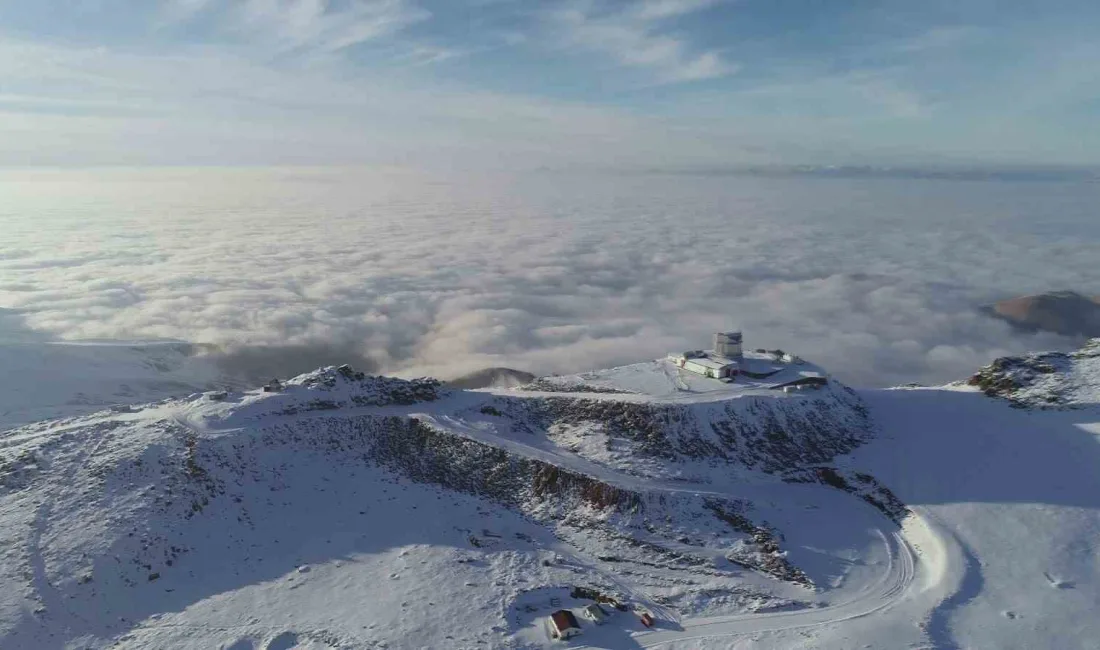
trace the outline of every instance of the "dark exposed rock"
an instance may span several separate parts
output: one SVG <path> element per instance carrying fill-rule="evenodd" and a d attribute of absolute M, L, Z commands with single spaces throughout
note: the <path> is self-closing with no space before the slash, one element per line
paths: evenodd
<path fill-rule="evenodd" d="M 967 384 L 978 387 L 987 395 L 1008 400 L 1011 405 L 1021 408 L 1071 408 L 1089 404 L 1088 396 L 1100 391 L 1100 344 L 1100 338 L 1089 341 L 1082 349 L 1071 353 L 1049 352 L 999 358 L 981 369 L 967 380 Z"/>
<path fill-rule="evenodd" d="M 305 445 L 344 457 L 355 456 L 393 470 L 411 479 L 487 498 L 548 524 L 559 523 L 609 542 L 616 540 L 654 557 L 653 566 L 696 568 L 708 566 L 709 560 L 639 539 L 631 529 L 660 535 L 670 515 L 692 511 L 739 523 L 733 529 L 750 536 L 752 552 L 731 560 L 742 566 L 801 584 L 810 584 L 803 573 L 788 563 L 771 531 L 751 523 L 746 514 L 747 504 L 721 499 L 630 490 L 536 459 L 513 455 L 502 449 L 426 425 L 414 418 L 358 416 L 320 416 L 267 428 L 260 443 L 266 447 L 283 444 Z"/>
<path fill-rule="evenodd" d="M 816 483 L 829 486 L 855 495 L 882 512 L 886 517 L 899 524 L 910 514 L 908 507 L 888 488 L 877 481 L 874 477 L 864 473 L 838 469 L 830 466 L 821 466 L 790 470 L 784 474 L 784 481 L 792 483 Z"/>
<path fill-rule="evenodd" d="M 538 378 L 519 387 L 521 390 L 543 392 L 576 393 L 615 394 L 630 394 L 630 391 L 621 390 L 613 388 L 580 383 L 572 384 L 567 384 L 550 381 L 542 378 Z"/>
<path fill-rule="evenodd" d="M 707 499 L 704 506 L 713 511 L 716 517 L 730 525 L 734 530 L 748 534 L 763 559 L 752 563 L 751 567 L 780 579 L 809 587 L 813 585 L 808 575 L 788 561 L 785 553 L 781 552 L 779 543 L 772 531 L 764 527 L 758 526 L 728 503 Z M 726 559 L 743 566 L 749 564 L 742 559 L 731 556 Z"/>
<path fill-rule="evenodd" d="M 661 459 L 701 459 L 722 461 L 774 473 L 797 467 L 828 462 L 838 455 L 850 452 L 871 436 L 872 427 L 868 413 L 857 397 L 845 391 L 827 391 L 812 400 L 781 400 L 748 396 L 728 401 L 722 418 L 700 423 L 691 407 L 682 405 L 645 403 L 573 397 L 548 397 L 537 399 L 499 398 L 493 402 L 492 408 L 513 420 L 513 428 L 533 432 L 537 429 L 551 433 L 561 427 L 586 428 L 629 443 L 634 453 Z"/>
<path fill-rule="evenodd" d="M 296 398 L 298 389 L 306 389 L 308 400 L 290 403 L 280 411 L 285 414 L 322 410 L 331 410 L 353 406 L 362 407 L 396 405 L 406 405 L 437 400 L 447 393 L 439 380 L 432 378 L 418 378 L 409 380 L 377 375 L 368 375 L 346 366 L 328 367 L 301 376 L 286 385 L 288 399 Z"/>

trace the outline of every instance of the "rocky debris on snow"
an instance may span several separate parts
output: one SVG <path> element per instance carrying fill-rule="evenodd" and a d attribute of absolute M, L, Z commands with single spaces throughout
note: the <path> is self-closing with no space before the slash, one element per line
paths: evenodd
<path fill-rule="evenodd" d="M 541 392 L 580 393 L 610 394 L 630 394 L 630 391 L 581 383 L 563 383 L 550 380 L 546 378 L 538 378 L 517 388 L 524 391 Z"/>
<path fill-rule="evenodd" d="M 738 554 L 737 565 L 802 584 L 804 575 L 789 566 L 773 537 L 747 519 L 748 504 L 681 493 L 648 492 L 628 489 L 537 459 L 514 455 L 503 449 L 426 425 L 413 417 L 319 414 L 307 419 L 285 421 L 227 437 L 203 438 L 186 429 L 167 422 L 165 433 L 175 437 L 179 448 L 167 455 L 154 455 L 102 470 L 114 486 L 160 483 L 161 487 L 139 516 L 143 522 L 156 521 L 157 534 L 144 540 L 135 561 L 137 567 L 164 575 L 179 552 L 172 541 L 190 520 L 214 505 L 248 525 L 248 504 L 237 497 L 239 486 L 257 476 L 270 476 L 271 489 L 279 489 L 279 468 L 255 465 L 257 450 L 279 457 L 278 449 L 286 448 L 286 458 L 302 453 L 321 453 L 332 458 L 333 465 L 350 462 L 379 465 L 408 478 L 485 498 L 517 511 L 557 531 L 558 536 L 584 548 L 605 548 L 603 555 L 619 557 L 642 566 L 707 572 L 716 576 L 732 575 L 710 567 L 710 559 L 695 555 L 676 541 L 685 537 L 683 526 L 710 531 L 717 541 L 745 551 Z M 748 524 L 723 529 L 730 521 L 733 512 Z"/>
<path fill-rule="evenodd" d="M 813 583 L 806 573 L 789 562 L 785 553 L 780 549 L 779 542 L 772 530 L 755 524 L 742 513 L 743 505 L 707 499 L 704 506 L 714 513 L 716 517 L 730 525 L 732 529 L 750 535 L 751 544 L 743 544 L 734 552 L 727 555 L 727 559 L 735 564 L 766 573 L 781 580 L 812 587 Z"/>
<path fill-rule="evenodd" d="M 862 499 L 880 511 L 888 518 L 900 525 L 910 512 L 907 506 L 889 489 L 869 474 L 849 471 L 827 466 L 820 466 L 790 470 L 784 474 L 784 481 L 792 483 L 816 483 L 829 486 L 852 494 Z"/>
<path fill-rule="evenodd" d="M 1006 399 L 1017 408 L 1072 408 L 1100 404 L 1100 338 L 1094 338 L 1076 352 L 1047 352 L 999 358 L 982 368 L 967 381 L 969 385 L 978 387 L 989 396 Z"/>
<path fill-rule="evenodd" d="M 553 439 L 569 435 L 602 436 L 608 445 L 620 441 L 628 447 L 630 463 L 637 470 L 636 459 L 645 457 L 668 460 L 717 460 L 771 473 L 778 473 L 790 468 L 828 462 L 837 456 L 851 451 L 872 437 L 872 426 L 866 410 L 856 395 L 843 388 L 834 388 L 798 401 L 756 396 L 744 396 L 703 408 L 691 405 L 561 397 L 524 398 L 519 396 L 499 397 L 486 407 L 510 419 L 514 429 L 530 433 L 545 432 Z"/>
<path fill-rule="evenodd" d="M 349 407 L 365 407 L 395 405 L 406 405 L 434 401 L 444 396 L 447 392 L 439 380 L 432 378 L 420 378 L 409 380 L 363 373 L 345 365 L 337 367 L 331 366 L 298 376 L 286 383 L 282 388 L 283 394 L 275 398 L 286 404 L 281 412 L 285 414 L 322 410 L 332 410 Z"/>

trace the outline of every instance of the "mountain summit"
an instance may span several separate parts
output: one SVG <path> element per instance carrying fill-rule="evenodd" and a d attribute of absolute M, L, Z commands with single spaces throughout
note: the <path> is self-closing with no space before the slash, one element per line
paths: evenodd
<path fill-rule="evenodd" d="M 669 358 L 576 375 L 540 378 L 512 388 L 459 389 L 432 379 L 402 380 L 330 366 L 254 391 L 217 391 L 32 424 L 5 432 L 0 439 L 0 648 L 216 648 L 282 650 L 294 648 L 555 647 L 546 626 L 552 611 L 569 610 L 583 635 L 571 643 L 608 648 L 652 647 L 677 641 L 716 649 L 740 638 L 772 638 L 772 647 L 850 647 L 854 638 L 873 647 L 976 645 L 1042 647 L 1053 629 L 1074 631 L 1065 647 L 1082 647 L 1100 631 L 1092 613 L 1100 583 L 1089 557 L 1064 550 L 1082 547 L 1100 526 L 1096 409 L 1023 413 L 968 386 L 856 392 L 798 357 L 747 353 L 743 374 L 728 382 L 685 371 Z M 1057 365 L 1050 374 L 1072 378 L 1091 357 Z"/>

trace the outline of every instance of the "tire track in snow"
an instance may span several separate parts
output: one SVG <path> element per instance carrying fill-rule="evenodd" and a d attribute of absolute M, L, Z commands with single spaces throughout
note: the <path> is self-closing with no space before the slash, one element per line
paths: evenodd
<path fill-rule="evenodd" d="M 865 617 L 892 607 L 906 596 L 916 572 L 916 557 L 900 533 L 892 532 L 884 536 L 890 550 L 888 566 L 878 583 L 864 590 L 848 601 L 822 607 L 780 612 L 735 615 L 684 620 L 681 630 L 657 631 L 638 634 L 634 638 L 642 648 L 657 647 L 678 642 L 714 638 L 741 636 L 765 632 L 777 632 L 828 625 Z"/>
<path fill-rule="evenodd" d="M 955 539 L 940 527 L 923 519 L 921 513 L 912 512 L 908 526 L 899 531 L 876 530 L 888 552 L 887 569 L 877 582 L 861 590 L 849 600 L 820 607 L 792 611 L 735 615 L 681 620 L 682 630 L 643 632 L 632 637 L 643 647 L 657 647 L 671 643 L 706 638 L 740 636 L 762 632 L 772 632 L 824 626 L 865 617 L 886 610 L 929 590 L 942 591 L 958 562 L 952 561 Z M 424 423 L 452 433 L 571 469 L 627 489 L 687 493 L 732 498 L 737 496 L 726 493 L 639 479 L 584 459 L 567 456 L 473 428 L 451 417 L 418 413 L 414 416 Z M 930 538 L 927 550 L 919 552 L 907 537 L 907 529 L 919 531 Z M 919 568 L 925 572 L 918 589 L 914 584 Z"/>

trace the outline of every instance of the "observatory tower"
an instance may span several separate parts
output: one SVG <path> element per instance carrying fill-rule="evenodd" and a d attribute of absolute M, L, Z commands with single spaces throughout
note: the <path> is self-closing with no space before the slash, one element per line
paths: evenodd
<path fill-rule="evenodd" d="M 714 334 L 714 351 L 717 355 L 728 358 L 738 358 L 743 355 L 742 342 L 742 334 L 739 330 L 729 332 L 720 332 Z"/>

